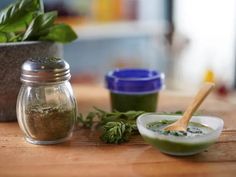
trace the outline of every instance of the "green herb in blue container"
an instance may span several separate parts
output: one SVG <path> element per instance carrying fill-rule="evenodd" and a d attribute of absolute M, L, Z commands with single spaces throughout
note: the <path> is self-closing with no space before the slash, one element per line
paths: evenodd
<path fill-rule="evenodd" d="M 155 112 L 157 108 L 157 104 L 158 100 L 159 92 L 164 86 L 164 74 L 154 70 L 142 69 L 117 69 L 107 73 L 106 78 L 105 76 L 106 82 L 106 86 L 110 91 L 111 104 L 112 110 L 116 110 L 122 112 L 133 110 L 138 111 Z"/>

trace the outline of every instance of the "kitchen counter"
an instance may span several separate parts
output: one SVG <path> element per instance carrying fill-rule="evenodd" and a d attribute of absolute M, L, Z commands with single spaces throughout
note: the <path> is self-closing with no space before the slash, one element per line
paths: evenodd
<path fill-rule="evenodd" d="M 74 135 L 70 141 L 56 145 L 45 145 L 47 146 L 29 144 L 24 141 L 23 135 L 16 122 L 6 123 L 0 123 L 0 177 L 7 177 L 11 176 L 18 177 L 38 177 L 45 176 L 49 177 L 96 176 L 108 177 L 141 176 L 170 176 L 181 177 L 185 176 L 218 177 L 233 177 L 236 173 L 236 112 L 235 105 L 211 95 L 203 104 L 200 108 L 201 114 L 221 117 L 225 123 L 223 132 L 219 140 L 207 150 L 197 155 L 186 157 L 175 157 L 166 155 L 161 153 L 156 149 L 145 143 L 139 135 L 135 136 L 127 143 L 119 145 L 111 145 L 102 143 L 97 132 L 84 129 L 76 129 Z M 80 86 L 74 85 L 73 87 L 77 98 L 80 112 L 85 113 L 92 110 L 93 105 L 103 109 L 109 110 L 109 95 L 107 91 L 101 87 L 95 86 Z M 160 94 L 158 111 L 169 111 L 184 110 L 191 100 L 193 95 L 169 91 L 165 91 Z"/>

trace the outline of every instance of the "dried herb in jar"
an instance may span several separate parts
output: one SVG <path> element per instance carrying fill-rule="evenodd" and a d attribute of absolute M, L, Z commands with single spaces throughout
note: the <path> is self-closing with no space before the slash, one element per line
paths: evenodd
<path fill-rule="evenodd" d="M 27 110 L 26 111 L 26 125 L 27 125 L 26 129 L 31 136 L 33 138 L 37 140 L 46 141 L 51 141 L 65 138 L 66 137 L 70 134 L 73 128 L 74 123 L 75 119 L 75 108 L 71 109 L 66 109 L 62 107 L 35 105 L 37 106 L 29 106 Z"/>

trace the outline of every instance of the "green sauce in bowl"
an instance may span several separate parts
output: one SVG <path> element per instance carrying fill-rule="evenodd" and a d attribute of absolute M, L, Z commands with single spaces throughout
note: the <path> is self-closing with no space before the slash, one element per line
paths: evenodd
<path fill-rule="evenodd" d="M 167 154 L 179 156 L 192 155 L 196 154 L 204 150 L 214 143 L 214 141 L 210 141 L 199 143 L 190 143 L 174 142 L 167 140 L 158 140 L 147 136 L 143 136 L 143 137 L 147 142 L 151 144 L 162 152 Z"/>
<path fill-rule="evenodd" d="M 155 132 L 157 132 L 163 135 L 178 136 L 194 137 L 195 136 L 202 136 L 209 133 L 213 131 L 213 129 L 207 126 L 203 125 L 199 123 L 194 122 L 190 122 L 186 131 L 187 132 L 181 131 L 168 131 L 164 130 L 165 127 L 175 122 L 176 121 L 170 120 L 160 120 L 162 121 L 158 121 L 147 124 L 147 128 Z"/>
<path fill-rule="evenodd" d="M 177 156 L 183 156 L 196 154 L 203 151 L 216 141 L 220 134 L 222 130 L 223 126 L 223 122 L 220 118 L 205 116 L 194 116 L 191 120 L 188 127 L 187 132 L 173 131 L 165 131 L 164 128 L 175 121 L 182 116 L 160 115 L 153 113 L 147 113 L 149 114 L 144 114 L 138 117 L 137 122 L 137 126 L 140 133 L 146 142 L 150 144 L 164 153 Z"/>
<path fill-rule="evenodd" d="M 198 152 L 203 150 L 213 143 L 213 141 L 201 142 L 194 142 L 190 143 L 184 142 L 179 142 L 162 139 L 157 140 L 156 138 L 151 138 L 146 136 L 144 139 L 152 144 L 158 148 L 163 152 L 174 155 L 179 154 L 185 153 L 190 154 L 194 154 Z M 190 122 L 186 132 L 180 131 L 168 131 L 164 130 L 165 127 L 171 124 L 176 121 L 170 120 L 160 120 L 162 121 L 158 121 L 147 124 L 147 128 L 152 131 L 155 132 L 159 133 L 161 135 L 177 137 L 188 137 L 203 136 L 213 131 L 213 129 L 199 123 L 194 122 Z"/>

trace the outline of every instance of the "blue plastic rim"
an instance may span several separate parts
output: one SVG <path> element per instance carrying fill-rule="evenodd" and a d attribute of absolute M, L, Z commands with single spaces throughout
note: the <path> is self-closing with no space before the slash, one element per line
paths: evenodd
<path fill-rule="evenodd" d="M 106 80 L 106 86 L 111 92 L 116 93 L 125 93 L 129 94 L 136 93 L 152 93 L 160 91 L 163 88 L 164 84 L 164 74 L 154 70 L 144 69 L 117 69 L 107 73 L 105 78 Z"/>

